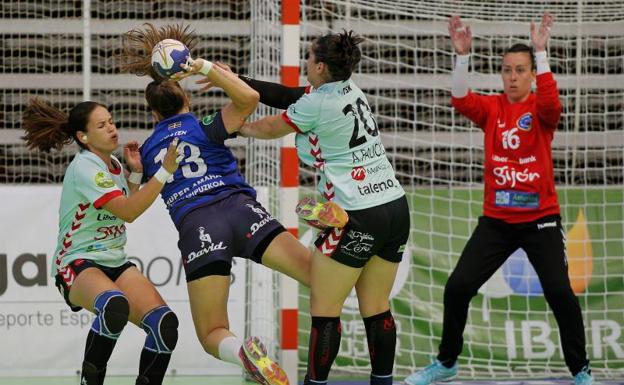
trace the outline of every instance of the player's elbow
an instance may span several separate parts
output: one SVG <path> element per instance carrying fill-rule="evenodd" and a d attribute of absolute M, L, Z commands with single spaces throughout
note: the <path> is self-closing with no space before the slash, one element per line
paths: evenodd
<path fill-rule="evenodd" d="M 243 104 L 245 108 L 245 112 L 248 112 L 247 116 L 248 115 L 254 112 L 260 100 L 260 96 L 258 92 L 250 88 L 246 93 L 244 99 Z"/>

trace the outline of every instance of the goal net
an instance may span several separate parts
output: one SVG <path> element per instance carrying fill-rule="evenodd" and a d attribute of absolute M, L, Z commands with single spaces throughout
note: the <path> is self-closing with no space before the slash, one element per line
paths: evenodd
<path fill-rule="evenodd" d="M 302 59 L 312 38 L 324 33 L 351 29 L 367 38 L 362 45 L 363 59 L 353 78 L 367 95 L 377 119 L 386 151 L 407 191 L 412 217 L 410 240 L 393 294 L 392 305 L 398 328 L 396 371 L 399 376 L 428 364 L 439 348 L 442 324 L 444 285 L 482 211 L 483 133 L 450 107 L 450 82 L 454 54 L 445 28 L 448 17 L 456 14 L 473 27 L 470 88 L 481 93 L 501 92 L 502 82 L 499 73 L 502 52 L 516 42 L 529 43 L 529 22 L 538 22 L 545 9 L 555 14 L 556 21 L 549 47 L 550 63 L 559 85 L 564 111 L 553 145 L 555 175 L 567 238 L 570 280 L 582 306 L 589 358 L 598 378 L 621 378 L 624 373 L 624 318 L 623 249 L 623 195 L 624 1 L 443 1 L 326 0 L 302 2 L 301 19 Z M 518 249 L 472 301 L 459 365 L 463 378 L 530 378 L 568 376 L 562 356 L 556 323 L 543 298 L 541 286 L 523 251 Z M 343 337 L 336 370 L 359 376 L 367 376 L 370 367 L 363 324 L 357 312 L 356 298 L 350 297 L 342 315 Z M 309 322 L 305 291 L 300 300 L 300 369 L 305 371 Z M 302 190 L 312 194 L 316 176 L 308 167 L 301 169 Z M 307 242 L 314 236 L 301 230 Z"/>

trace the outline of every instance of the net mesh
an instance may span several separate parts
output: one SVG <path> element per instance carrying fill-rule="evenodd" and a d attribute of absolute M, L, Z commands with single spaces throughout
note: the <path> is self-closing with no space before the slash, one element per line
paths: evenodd
<path fill-rule="evenodd" d="M 451 110 L 449 95 L 453 55 L 446 31 L 446 18 L 456 13 L 474 28 L 471 64 L 471 88 L 481 93 L 500 91 L 499 69 L 501 52 L 515 42 L 528 42 L 528 21 L 536 21 L 546 8 L 557 17 L 549 48 L 550 63 L 560 88 L 564 112 L 553 146 L 555 175 L 567 235 L 571 277 L 583 308 L 589 356 L 594 370 L 600 378 L 624 377 L 624 306 L 621 299 L 624 294 L 623 190 L 624 150 L 624 1 L 398 1 L 380 0 L 302 1 L 301 58 L 316 35 L 350 28 L 367 38 L 362 45 L 363 59 L 353 77 L 367 95 L 377 119 L 387 153 L 407 191 L 412 215 L 411 237 L 392 303 L 399 330 L 396 366 L 399 376 L 427 364 L 437 350 L 441 328 L 443 286 L 482 210 L 482 136 L 479 130 Z M 109 105 L 125 140 L 146 138 L 153 124 L 142 95 L 147 80 L 119 74 L 113 57 L 120 49 L 120 34 L 147 21 L 159 23 L 186 21 L 194 27 L 201 39 L 194 55 L 228 63 L 238 72 L 277 82 L 281 58 L 281 18 L 279 1 L 186 0 L 166 1 L 118 0 L 113 8 L 107 1 L 30 1 L 4 2 L 0 8 L 0 183 L 59 183 L 76 147 L 46 154 L 26 150 L 21 141 L 20 118 L 30 97 L 39 96 L 66 111 L 89 92 L 92 99 Z M 511 259 L 525 270 L 518 276 L 502 269 L 472 302 L 461 360 L 462 377 L 541 377 L 566 375 L 554 321 L 541 296 L 531 292 L 534 278 L 520 252 Z M 232 146 L 249 181 L 258 188 L 272 213 L 279 216 L 279 142 L 236 141 Z M 250 273 L 248 331 L 268 338 L 270 350 L 277 350 L 277 312 L 279 278 L 270 272 Z M 348 298 L 343 319 L 343 342 L 336 366 L 337 372 L 366 376 L 369 369 L 365 335 L 354 298 Z M 223 92 L 200 93 L 188 82 L 194 110 L 199 116 L 219 108 L 226 102 Z M 309 326 L 307 290 L 300 291 L 300 370 L 305 370 Z M 316 177 L 310 168 L 300 169 L 302 193 L 312 194 Z M 89 67 L 84 67 L 85 42 L 90 42 Z M 313 236 L 303 226 L 300 232 L 308 240 Z M 274 112 L 261 107 L 256 116 Z M 90 20 L 86 31 L 83 16 Z"/>

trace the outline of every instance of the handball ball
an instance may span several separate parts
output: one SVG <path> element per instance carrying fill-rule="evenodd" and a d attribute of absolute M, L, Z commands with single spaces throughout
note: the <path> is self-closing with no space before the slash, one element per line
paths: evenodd
<path fill-rule="evenodd" d="M 152 49 L 151 64 L 155 71 L 161 76 L 165 78 L 169 78 L 176 73 L 183 71 L 180 65 L 185 63 L 190 54 L 189 50 L 182 42 L 172 39 L 165 39 L 156 44 Z"/>

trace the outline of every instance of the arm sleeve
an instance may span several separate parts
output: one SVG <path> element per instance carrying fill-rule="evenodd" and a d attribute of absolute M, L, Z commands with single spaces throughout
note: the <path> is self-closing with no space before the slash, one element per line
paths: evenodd
<path fill-rule="evenodd" d="M 457 55 L 456 62 L 454 70 L 452 74 L 452 88 L 451 92 L 453 97 L 457 98 L 461 98 L 465 97 L 468 93 L 469 89 L 468 84 L 468 72 L 469 60 L 470 54 L 466 55 Z"/>
<path fill-rule="evenodd" d="M 488 106 L 488 96 L 478 95 L 468 90 L 468 93 L 465 97 L 461 98 L 452 97 L 451 103 L 458 112 L 466 117 L 483 130 L 485 130 L 487 122 L 489 109 Z"/>
<path fill-rule="evenodd" d="M 319 116 L 321 109 L 322 96 L 317 93 L 308 93 L 299 98 L 296 103 L 290 105 L 287 110 L 282 113 L 282 119 L 294 129 L 297 133 L 304 133 L 314 129 L 317 125 Z"/>
<path fill-rule="evenodd" d="M 307 87 L 289 87 L 276 83 L 257 80 L 243 75 L 239 75 L 239 78 L 260 94 L 260 102 L 268 106 L 280 109 L 286 109 L 290 105 L 295 102 L 303 95 L 307 92 Z"/>
<path fill-rule="evenodd" d="M 553 132 L 558 126 L 562 111 L 562 106 L 559 97 L 559 93 L 556 82 L 553 76 L 552 72 L 547 72 L 537 76 L 536 102 L 537 116 L 544 128 Z"/>
<path fill-rule="evenodd" d="M 109 171 L 101 165 L 90 159 L 85 159 L 75 171 L 75 178 L 76 188 L 80 194 L 93 204 L 96 209 L 99 209 L 113 198 L 123 195 L 122 191 L 115 183 Z"/>
<path fill-rule="evenodd" d="M 211 142 L 218 144 L 223 144 L 225 140 L 236 137 L 236 133 L 229 134 L 226 129 L 222 117 L 220 110 L 219 112 L 206 116 L 199 122 L 204 132 Z"/>

